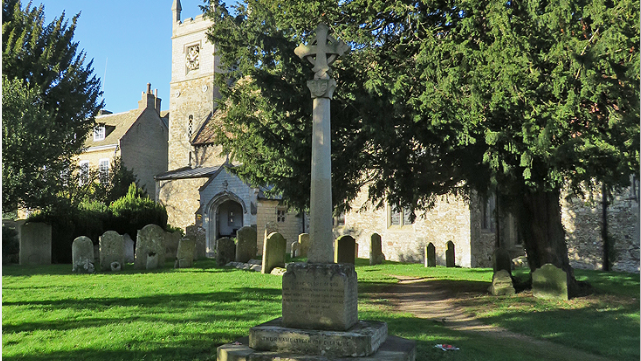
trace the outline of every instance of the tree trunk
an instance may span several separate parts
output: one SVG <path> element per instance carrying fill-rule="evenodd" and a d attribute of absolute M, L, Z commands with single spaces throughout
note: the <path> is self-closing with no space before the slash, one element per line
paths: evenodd
<path fill-rule="evenodd" d="M 519 224 L 522 230 L 524 244 L 526 249 L 529 266 L 532 272 L 545 264 L 550 263 L 566 272 L 568 280 L 568 289 L 569 297 L 579 296 L 580 286 L 574 276 L 573 270 L 569 263 L 568 253 L 565 238 L 565 232 L 561 220 L 561 210 L 559 202 L 560 193 L 558 189 L 550 192 L 538 191 L 525 193 L 522 199 L 522 206 L 519 213 Z"/>

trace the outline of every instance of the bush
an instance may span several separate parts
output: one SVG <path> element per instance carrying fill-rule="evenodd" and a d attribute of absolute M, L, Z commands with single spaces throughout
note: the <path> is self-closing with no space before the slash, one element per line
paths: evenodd
<path fill-rule="evenodd" d="M 148 224 L 155 224 L 160 226 L 164 229 L 167 229 L 167 220 L 168 216 L 165 207 L 148 198 L 143 190 L 137 187 L 133 182 L 128 189 L 127 195 L 113 202 L 109 207 L 112 214 L 113 229 L 121 233 L 128 233 L 135 240 L 137 231 Z"/>
<path fill-rule="evenodd" d="M 19 243 L 18 234 L 16 230 L 12 227 L 8 227 L 3 224 L 2 227 L 2 252 L 3 264 L 7 264 L 10 257 L 14 258 L 13 256 L 19 254 Z"/>

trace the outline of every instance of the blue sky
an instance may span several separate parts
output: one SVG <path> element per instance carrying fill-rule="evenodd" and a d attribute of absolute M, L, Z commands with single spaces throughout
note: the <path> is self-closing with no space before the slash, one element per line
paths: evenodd
<path fill-rule="evenodd" d="M 88 61 L 92 59 L 94 72 L 102 81 L 106 109 L 115 113 L 135 109 L 148 82 L 152 84 L 152 89 L 157 89 L 162 102 L 162 110 L 169 109 L 169 85 L 171 77 L 171 64 L 172 0 L 39 0 L 45 7 L 46 22 L 49 23 L 65 11 L 65 18 L 70 18 L 80 12 L 74 39 L 85 52 Z M 181 20 L 201 14 L 199 7 L 203 0 L 181 0 L 182 6 Z M 32 3 L 36 6 L 40 3 L 36 0 Z M 23 7 L 29 1 L 23 0 Z"/>

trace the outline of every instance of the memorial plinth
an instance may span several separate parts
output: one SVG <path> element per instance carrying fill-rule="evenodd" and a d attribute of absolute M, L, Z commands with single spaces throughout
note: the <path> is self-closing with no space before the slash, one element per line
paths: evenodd
<path fill-rule="evenodd" d="M 311 329 L 345 331 L 358 322 L 357 289 L 357 276 L 352 264 L 322 264 L 292 263 L 287 266 L 287 272 L 283 275 L 282 288 L 282 315 L 284 327 Z"/>

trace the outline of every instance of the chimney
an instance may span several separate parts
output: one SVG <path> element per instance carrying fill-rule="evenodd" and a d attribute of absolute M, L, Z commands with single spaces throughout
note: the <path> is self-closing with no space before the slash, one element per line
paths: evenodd
<path fill-rule="evenodd" d="M 161 100 L 157 96 L 157 88 L 155 94 L 151 92 L 151 83 L 147 83 L 147 91 L 142 93 L 142 99 L 138 103 L 140 109 L 145 109 L 147 108 L 154 109 L 159 116 L 160 114 L 160 108 Z"/>

